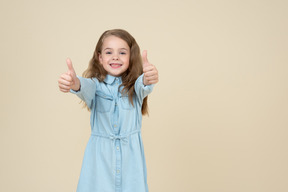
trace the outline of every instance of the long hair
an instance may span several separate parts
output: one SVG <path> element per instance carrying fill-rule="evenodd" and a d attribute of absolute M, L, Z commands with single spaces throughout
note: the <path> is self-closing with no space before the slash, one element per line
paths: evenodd
<path fill-rule="evenodd" d="M 127 70 L 122 74 L 122 83 L 119 88 L 123 85 L 122 94 L 128 94 L 129 99 L 130 103 L 134 106 L 133 101 L 133 97 L 135 93 L 134 84 L 138 77 L 143 73 L 142 60 L 139 47 L 136 41 L 127 31 L 120 29 L 114 29 L 112 30 L 108 30 L 103 33 L 99 39 L 92 57 L 90 61 L 87 69 L 83 72 L 82 76 L 86 78 L 91 78 L 95 77 L 101 82 L 103 82 L 107 74 L 107 73 L 103 67 L 100 63 L 99 58 L 99 54 L 101 54 L 103 43 L 106 38 L 110 36 L 115 36 L 125 41 L 128 45 L 130 49 L 130 53 L 129 66 Z M 146 96 L 143 101 L 142 106 L 142 110 L 141 108 L 142 115 L 148 114 L 148 96 Z M 84 104 L 88 109 L 89 110 L 86 104 Z"/>

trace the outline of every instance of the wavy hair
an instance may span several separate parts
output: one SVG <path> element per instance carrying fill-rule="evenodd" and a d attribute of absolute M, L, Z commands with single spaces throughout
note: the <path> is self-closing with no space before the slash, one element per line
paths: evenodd
<path fill-rule="evenodd" d="M 125 41 L 128 45 L 130 49 L 130 53 L 129 66 L 127 70 L 122 74 L 122 83 L 119 87 L 123 86 L 121 93 L 124 94 L 128 94 L 129 99 L 130 103 L 134 106 L 133 101 L 133 97 L 135 93 L 134 84 L 138 77 L 143 73 L 142 60 L 139 47 L 136 41 L 127 31 L 120 29 L 115 29 L 111 30 L 107 30 L 101 35 L 99 39 L 92 57 L 90 61 L 87 69 L 83 72 L 82 76 L 86 78 L 91 78 L 95 77 L 101 82 L 103 82 L 107 74 L 106 70 L 103 67 L 100 63 L 99 58 L 99 54 L 101 54 L 103 43 L 106 38 L 110 36 L 115 36 Z M 142 110 L 141 108 L 142 115 L 148 114 L 148 96 L 146 96 L 143 101 L 142 106 Z M 90 110 L 85 103 L 83 104 Z"/>

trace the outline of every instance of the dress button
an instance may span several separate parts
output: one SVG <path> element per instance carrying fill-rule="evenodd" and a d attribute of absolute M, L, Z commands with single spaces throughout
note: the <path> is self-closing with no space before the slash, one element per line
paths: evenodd
<path fill-rule="evenodd" d="M 119 150 L 119 146 L 117 146 L 116 149 Z"/>
<path fill-rule="evenodd" d="M 117 173 L 120 173 L 120 170 L 117 170 Z"/>
<path fill-rule="evenodd" d="M 116 123 L 114 126 L 115 127 L 117 127 Z"/>

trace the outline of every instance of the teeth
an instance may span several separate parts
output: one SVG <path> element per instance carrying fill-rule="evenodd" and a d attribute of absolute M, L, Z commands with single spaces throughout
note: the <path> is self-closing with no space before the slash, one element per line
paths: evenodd
<path fill-rule="evenodd" d="M 122 66 L 122 64 L 114 63 L 110 64 L 110 66 L 114 68 L 118 68 Z"/>

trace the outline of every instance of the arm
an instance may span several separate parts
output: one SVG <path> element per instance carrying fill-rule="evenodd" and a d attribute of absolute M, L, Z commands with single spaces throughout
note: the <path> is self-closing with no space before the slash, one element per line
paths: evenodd
<path fill-rule="evenodd" d="M 97 78 L 93 80 L 92 79 L 88 79 L 77 76 L 70 59 L 67 59 L 66 62 L 69 70 L 61 75 L 58 81 L 60 91 L 64 92 L 65 93 L 70 92 L 75 94 L 83 100 L 87 105 L 91 110 L 91 108 L 93 99 L 94 99 L 96 88 L 96 82 L 98 82 Z"/>
<path fill-rule="evenodd" d="M 136 81 L 135 84 L 134 89 L 135 87 L 135 92 L 139 100 L 142 102 L 145 97 L 152 92 L 154 85 L 154 84 L 149 85 L 145 85 L 143 81 L 144 77 L 144 74 L 143 74 L 139 76 Z"/>
<path fill-rule="evenodd" d="M 142 56 L 143 62 L 143 74 L 139 76 L 135 83 L 135 86 L 134 86 L 137 97 L 142 101 L 148 94 L 152 92 L 154 85 L 159 81 L 158 76 L 158 71 L 155 66 L 150 63 L 149 62 L 147 58 L 147 51 L 144 51 Z"/>
<path fill-rule="evenodd" d="M 80 87 L 78 91 L 76 91 L 72 89 L 70 89 L 70 92 L 77 95 L 80 99 L 84 101 L 90 109 L 91 109 L 95 96 L 96 89 L 97 85 L 96 85 L 98 81 L 96 78 L 90 79 L 92 78 L 85 78 L 77 76 L 77 79 L 78 77 L 80 83 Z"/>

